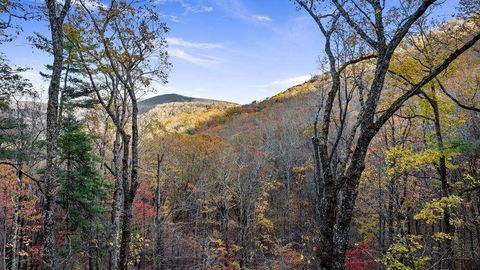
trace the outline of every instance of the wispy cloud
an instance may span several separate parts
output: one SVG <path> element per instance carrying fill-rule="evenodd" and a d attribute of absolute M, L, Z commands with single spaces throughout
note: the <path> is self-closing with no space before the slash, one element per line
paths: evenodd
<path fill-rule="evenodd" d="M 301 76 L 297 76 L 285 79 L 277 80 L 270 82 L 266 84 L 255 85 L 251 85 L 248 87 L 259 89 L 259 90 L 268 92 L 273 90 L 277 90 L 280 88 L 284 89 L 285 88 L 291 87 L 305 82 L 311 79 L 313 75 L 299 75 Z"/>
<path fill-rule="evenodd" d="M 22 71 L 22 76 L 29 80 L 33 85 L 40 88 L 40 90 L 42 90 L 48 88 L 48 84 L 47 80 L 40 75 L 40 71 L 38 70 L 30 69 L 23 72 Z"/>
<path fill-rule="evenodd" d="M 255 22 L 261 22 L 263 23 L 272 21 L 272 18 L 266 15 L 262 14 L 256 14 L 247 8 L 241 0 L 212 0 L 219 9 L 233 17 L 239 19 L 246 21 Z"/>
<path fill-rule="evenodd" d="M 270 85 L 274 85 L 287 86 L 296 85 L 304 82 L 310 79 L 311 79 L 312 76 L 310 75 L 300 75 L 302 76 L 298 76 L 282 80 L 279 80 L 271 82 Z"/>
<path fill-rule="evenodd" d="M 173 57 L 189 62 L 196 65 L 207 67 L 211 67 L 216 66 L 222 63 L 221 59 L 212 56 L 200 55 L 202 56 L 194 55 L 193 55 L 189 53 L 184 50 L 176 48 L 172 48 L 174 49 L 169 49 L 169 54 Z"/>
<path fill-rule="evenodd" d="M 107 4 L 103 3 L 102 1 L 94 0 L 87 0 L 83 1 L 83 3 L 88 9 L 92 9 L 95 10 L 101 8 L 108 8 Z M 79 6 L 77 7 L 81 7 L 83 5 L 77 1 L 72 4 Z"/>
<path fill-rule="evenodd" d="M 269 16 L 263 15 L 254 15 L 253 18 L 258 21 L 261 22 L 271 22 L 272 20 Z"/>
<path fill-rule="evenodd" d="M 214 9 L 212 6 L 203 4 L 203 1 L 195 1 L 175 0 L 158 0 L 156 1 L 158 4 L 175 3 L 176 3 L 181 6 L 184 10 L 184 15 L 192 14 L 197 13 L 209 13 L 213 11 Z"/>
<path fill-rule="evenodd" d="M 165 16 L 171 21 L 177 23 L 181 22 L 181 20 L 177 17 L 179 16 L 173 15 L 163 15 Z"/>
<path fill-rule="evenodd" d="M 194 42 L 187 41 L 181 38 L 172 37 L 168 37 L 170 38 L 167 38 L 167 41 L 170 46 L 175 46 L 187 48 L 204 49 L 219 49 L 223 48 L 223 45 L 221 44 L 214 43 Z"/>

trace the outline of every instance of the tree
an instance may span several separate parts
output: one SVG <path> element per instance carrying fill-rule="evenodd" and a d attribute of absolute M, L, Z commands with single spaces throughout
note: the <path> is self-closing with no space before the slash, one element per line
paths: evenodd
<path fill-rule="evenodd" d="M 103 220 L 104 206 L 103 202 L 107 199 L 107 192 L 109 187 L 96 168 L 96 157 L 93 152 L 92 145 L 92 136 L 87 134 L 83 129 L 81 122 L 75 120 L 71 111 L 62 122 L 62 129 L 59 139 L 59 166 L 58 177 L 59 183 L 58 198 L 59 204 L 65 213 L 64 224 L 67 253 L 66 264 L 67 268 L 71 256 L 77 253 L 81 253 L 88 254 L 88 269 L 99 269 L 99 260 L 98 253 L 99 246 L 103 239 L 96 239 L 101 221 Z"/>
<path fill-rule="evenodd" d="M 20 24 L 16 21 L 27 19 L 31 17 L 26 11 L 26 5 L 22 1 L 14 0 L 0 0 L 0 13 L 1 17 L 0 22 L 0 43 L 12 41 L 20 32 L 22 30 Z"/>
<path fill-rule="evenodd" d="M 325 269 L 344 269 L 345 253 L 348 246 L 348 235 L 356 198 L 358 193 L 358 184 L 365 167 L 365 160 L 371 141 L 387 121 L 412 97 L 420 94 L 420 90 L 446 69 L 453 61 L 470 48 L 480 39 L 480 32 L 474 31 L 462 45 L 455 48 L 432 68 L 426 72 L 405 91 L 379 112 L 379 101 L 384 95 L 384 88 L 391 61 L 399 46 L 407 35 L 414 35 L 413 25 L 423 17 L 437 4 L 435 0 L 419 1 L 401 1 L 401 5 L 388 10 L 384 2 L 376 0 L 359 3 L 355 1 L 332 1 L 296 0 L 295 2 L 314 19 L 325 39 L 324 49 L 328 60 L 328 72 L 331 78 L 330 87 L 321 108 L 322 113 L 315 125 L 315 131 L 313 139 L 317 171 L 318 199 L 320 203 L 318 220 L 320 229 L 318 258 L 320 266 Z M 368 86 L 363 82 L 358 91 L 358 101 L 361 105 L 358 115 L 347 131 L 342 127 L 333 132 L 335 126 L 333 122 L 335 113 L 333 109 L 342 86 L 340 79 L 343 74 L 367 59 L 374 59 L 372 66 L 372 78 Z M 340 137 L 345 143 L 343 149 L 339 149 L 336 142 Z M 349 103 L 343 103 L 341 111 L 348 111 Z M 338 158 L 338 163 L 331 161 Z"/>
<path fill-rule="evenodd" d="M 80 1 L 76 16 L 71 18 L 72 27 L 69 37 L 71 41 L 77 48 L 78 58 L 84 73 L 100 104 L 110 117 L 117 130 L 117 137 L 114 144 L 114 173 L 117 179 L 113 211 L 112 246 L 110 268 L 115 269 L 127 269 L 129 257 L 129 244 L 131 239 L 133 222 L 133 203 L 139 183 L 139 147 L 138 104 L 137 100 L 139 92 L 147 88 L 154 79 L 166 82 L 169 65 L 166 52 L 164 34 L 168 29 L 153 9 L 154 1 L 113 1 L 107 6 L 100 1 L 88 2 Z M 120 143 L 122 143 L 123 155 L 121 163 L 119 157 Z M 121 228 L 119 220 L 121 216 L 122 222 Z"/>
<path fill-rule="evenodd" d="M 57 144 L 59 128 L 59 100 L 60 86 L 64 57 L 64 21 L 71 7 L 71 0 L 66 0 L 62 2 L 54 0 L 46 0 L 46 4 L 51 35 L 52 49 L 54 59 L 52 67 L 52 73 L 48 90 L 48 95 L 46 129 L 47 150 L 46 163 L 46 173 L 44 177 L 44 252 L 43 260 L 46 269 L 55 269 L 55 256 L 54 223 L 55 201 L 58 183 L 56 178 L 57 166 L 56 155 L 57 157 Z"/>
<path fill-rule="evenodd" d="M 22 77 L 19 73 L 25 69 L 19 68 L 12 68 L 4 62 L 6 60 L 2 58 L 0 85 L 2 89 L 0 95 L 0 161 L 4 165 L 10 165 L 15 171 L 15 180 L 14 211 L 12 220 L 11 257 L 10 265 L 13 270 L 17 269 L 19 262 L 19 225 L 21 218 L 20 214 L 22 206 L 22 193 L 24 190 L 24 176 L 36 180 L 28 172 L 29 168 L 33 166 L 39 157 L 40 147 L 40 135 L 44 129 L 43 124 L 40 119 L 40 113 L 41 109 L 37 99 L 37 94 L 32 88 L 30 82 Z"/>
<path fill-rule="evenodd" d="M 32 87 L 29 81 L 23 78 L 20 73 L 26 70 L 25 68 L 16 67 L 12 67 L 7 60 L 4 55 L 0 55 L 0 84 L 1 88 L 0 93 L 0 110 L 7 110 L 12 99 L 15 95 L 18 97 L 24 95 L 33 95 Z"/>
<path fill-rule="evenodd" d="M 156 187 L 155 196 L 155 229 L 156 233 L 155 242 L 155 260 L 154 265 L 156 270 L 163 270 L 164 268 L 165 260 L 164 255 L 165 257 L 163 238 L 162 240 L 163 234 L 164 218 L 163 213 L 163 209 L 164 199 L 162 193 L 161 184 L 160 179 L 161 181 L 161 167 L 164 156 L 164 154 L 158 154 L 157 157 Z"/>

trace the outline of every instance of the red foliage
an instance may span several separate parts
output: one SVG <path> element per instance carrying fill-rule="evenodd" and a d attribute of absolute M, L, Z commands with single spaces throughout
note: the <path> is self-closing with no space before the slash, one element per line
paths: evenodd
<path fill-rule="evenodd" d="M 376 262 L 375 259 L 378 255 L 378 251 L 370 247 L 371 240 L 367 240 L 357 244 L 356 247 L 347 250 L 346 255 L 346 270 L 366 270 L 375 269 Z"/>
<path fill-rule="evenodd" d="M 140 181 L 134 203 L 135 211 L 135 217 L 139 224 L 141 224 L 144 229 L 149 221 L 152 222 L 155 216 L 155 211 L 153 203 L 154 197 L 155 197 L 152 191 L 152 187 L 150 187 L 148 181 Z"/>

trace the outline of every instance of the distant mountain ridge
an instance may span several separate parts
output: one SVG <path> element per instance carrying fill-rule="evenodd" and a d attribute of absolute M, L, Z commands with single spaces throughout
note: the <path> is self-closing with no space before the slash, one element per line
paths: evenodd
<path fill-rule="evenodd" d="M 236 103 L 229 102 L 210 99 L 199 98 L 189 97 L 177 94 L 165 94 L 161 95 L 158 95 L 138 102 L 138 108 L 140 113 L 145 113 L 149 111 L 159 105 L 168 103 L 187 102 L 209 102 L 216 103 L 214 102 L 229 103 L 234 104 Z"/>

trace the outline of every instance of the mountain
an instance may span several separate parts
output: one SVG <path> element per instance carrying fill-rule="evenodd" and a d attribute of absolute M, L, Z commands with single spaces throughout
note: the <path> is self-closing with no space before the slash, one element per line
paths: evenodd
<path fill-rule="evenodd" d="M 169 103 L 193 102 L 215 103 L 217 102 L 224 103 L 229 103 L 233 105 L 237 105 L 236 104 L 229 102 L 220 101 L 216 100 L 199 98 L 189 97 L 177 94 L 162 94 L 164 95 L 159 95 L 143 100 L 138 103 L 139 113 L 145 113 L 149 111 L 159 105 Z"/>
<path fill-rule="evenodd" d="M 144 136 L 149 137 L 169 133 L 209 134 L 227 139 L 236 134 L 249 133 L 259 137 L 264 128 L 273 122 L 279 123 L 284 122 L 277 117 L 298 121 L 298 123 L 288 123 L 290 127 L 299 125 L 301 129 L 305 129 L 311 115 L 315 110 L 318 99 L 318 91 L 315 91 L 317 84 L 322 81 L 321 76 L 315 76 L 304 84 L 299 84 L 262 101 L 244 105 L 239 105 L 234 103 L 215 100 L 188 97 L 176 94 L 159 95 L 139 102 L 139 108 L 141 113 L 140 124 L 145 130 Z"/>
<path fill-rule="evenodd" d="M 162 133 L 166 132 L 171 133 L 186 132 L 190 130 L 198 128 L 202 124 L 222 115 L 231 108 L 239 107 L 239 105 L 231 102 L 220 101 L 216 100 L 188 97 L 176 94 L 167 94 L 153 97 L 139 102 L 139 110 L 141 114 L 140 121 L 141 126 L 147 129 L 150 135 L 158 133 Z"/>
<path fill-rule="evenodd" d="M 311 123 L 317 108 L 320 94 L 319 90 L 326 76 L 322 76 L 316 75 L 306 82 L 291 87 L 265 100 L 240 106 L 231 106 L 225 109 L 220 113 L 208 118 L 188 132 L 196 135 L 205 133 L 222 137 L 226 139 L 234 138 L 236 134 L 243 137 L 246 133 L 260 138 L 265 128 L 279 125 L 294 129 L 306 129 L 308 124 Z"/>

